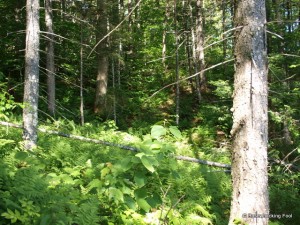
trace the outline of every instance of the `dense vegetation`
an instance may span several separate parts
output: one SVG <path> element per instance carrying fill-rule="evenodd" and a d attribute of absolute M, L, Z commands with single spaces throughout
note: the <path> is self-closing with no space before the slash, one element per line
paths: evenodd
<path fill-rule="evenodd" d="M 174 156 L 181 155 L 223 163 L 230 164 L 231 142 L 230 130 L 232 125 L 231 112 L 234 68 L 233 60 L 205 72 L 207 86 L 201 90 L 202 98 L 199 102 L 195 76 L 180 83 L 180 120 L 176 125 L 176 86 L 172 85 L 158 92 L 163 87 L 176 81 L 176 68 L 182 80 L 194 74 L 192 50 L 193 41 L 191 32 L 195 24 L 191 15 L 195 15 L 195 1 L 178 1 L 176 19 L 173 13 L 172 2 L 144 0 L 134 12 L 108 39 L 109 73 L 105 112 L 97 115 L 93 111 L 97 66 L 97 54 L 90 52 L 96 43 L 97 29 L 95 1 L 86 1 L 89 5 L 88 11 L 83 13 L 82 1 L 53 1 L 55 41 L 56 111 L 54 116 L 47 111 L 46 62 L 44 49 L 48 38 L 41 32 L 39 127 L 133 147 L 139 151 L 122 150 L 118 147 L 96 144 L 39 132 L 38 148 L 33 151 L 25 151 L 22 144 L 22 130 L 0 125 L 0 224 L 76 224 L 81 225 L 106 224 L 227 224 L 230 211 L 231 189 L 230 170 L 178 160 Z M 278 218 L 270 218 L 270 225 L 298 225 L 300 220 L 300 176 L 299 172 L 300 144 L 300 110 L 299 103 L 300 95 L 299 0 L 277 1 L 267 0 L 267 15 L 269 74 L 269 172 L 270 214 Z M 4 1 L 0 0 L 0 120 L 21 124 L 24 71 L 25 27 L 25 1 L 17 0 Z M 205 22 L 205 68 L 233 58 L 232 1 L 207 1 L 204 6 Z M 124 1 L 123 8 L 118 8 L 118 1 L 108 1 L 108 18 L 111 30 L 125 18 L 132 7 L 131 1 Z M 80 126 L 80 49 L 83 45 L 83 83 L 85 124 Z M 166 31 L 166 58 L 162 63 L 162 33 Z M 41 8 L 41 30 L 45 30 L 44 12 Z M 177 29 L 178 36 L 173 35 Z"/>

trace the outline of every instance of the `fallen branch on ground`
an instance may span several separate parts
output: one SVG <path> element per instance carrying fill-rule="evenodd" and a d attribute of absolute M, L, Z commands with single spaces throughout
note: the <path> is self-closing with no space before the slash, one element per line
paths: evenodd
<path fill-rule="evenodd" d="M 43 129 L 44 128 L 38 128 L 38 131 L 43 132 L 41 133 L 53 134 L 55 135 L 73 139 L 103 145 L 115 147 L 126 150 L 133 151 L 137 152 L 140 151 L 139 149 L 134 147 L 106 141 L 88 138 L 81 136 L 70 134 L 68 134 L 56 131 Z M 184 156 L 174 156 L 175 159 L 185 161 L 201 164 L 217 167 L 227 168 L 231 168 L 230 164 L 226 164 L 210 161 Z M 21 125 L 11 123 L 2 121 L 0 121 L 0 125 L 17 128 L 23 129 L 23 126 Z"/>
<path fill-rule="evenodd" d="M 173 156 L 178 160 L 180 160 L 192 162 L 202 164 L 218 167 L 226 168 L 230 168 L 232 167 L 228 164 L 225 164 L 217 162 L 210 161 L 199 159 L 194 158 L 185 156 Z"/>
<path fill-rule="evenodd" d="M 64 137 L 82 141 L 103 145 L 115 147 L 126 150 L 137 152 L 139 151 L 139 149 L 135 147 L 110 142 L 106 141 L 88 138 L 81 136 L 70 134 L 68 134 L 56 131 L 48 130 L 42 128 L 38 128 L 38 131 L 45 133 L 52 134 Z M 194 158 L 186 156 L 178 156 L 174 155 L 173 157 L 178 160 L 207 165 L 216 167 L 227 168 L 231 169 L 231 165 L 217 162 Z M 269 161 L 275 162 L 277 164 L 300 171 L 299 167 L 290 163 L 287 163 L 281 160 L 275 159 L 273 158 L 269 158 Z M 17 128 L 23 129 L 23 126 L 21 125 L 11 123 L 2 121 L 0 121 L 0 125 Z"/>

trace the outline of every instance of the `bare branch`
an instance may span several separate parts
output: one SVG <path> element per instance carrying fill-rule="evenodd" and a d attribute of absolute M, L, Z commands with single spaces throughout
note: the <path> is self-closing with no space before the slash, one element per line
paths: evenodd
<path fill-rule="evenodd" d="M 95 51 L 96 47 L 104 40 L 108 37 L 122 25 L 124 21 L 126 21 L 131 15 L 134 11 L 139 5 L 142 0 L 139 0 L 137 3 L 128 14 L 117 26 L 108 33 L 99 41 L 98 42 L 93 48 L 89 54 L 88 54 L 87 58 L 89 58 L 91 54 Z"/>
<path fill-rule="evenodd" d="M 52 33 L 44 31 L 40 31 L 39 33 L 43 34 L 50 34 L 57 37 L 71 42 L 72 43 L 78 44 L 86 47 L 91 48 L 88 44 L 83 44 L 79 42 L 63 36 L 55 33 Z M 59 42 L 55 42 L 58 43 L 59 45 Z M 46 37 L 44 35 L 42 36 Z"/>
<path fill-rule="evenodd" d="M 131 151 L 136 152 L 140 151 L 141 150 L 135 147 L 134 147 L 106 141 L 88 138 L 81 136 L 69 134 L 64 133 L 56 131 L 48 130 L 42 128 L 38 128 L 38 132 L 39 131 L 43 133 L 52 134 L 64 137 L 82 141 L 89 142 L 97 144 L 109 146 Z M 231 166 L 229 165 L 216 162 L 208 161 L 202 159 L 198 159 L 185 156 L 173 156 L 175 159 L 180 160 L 196 163 L 213 166 L 218 167 L 226 168 L 230 168 Z M 2 121 L 0 121 L 0 125 L 22 129 L 24 127 L 23 126 L 16 124 L 11 123 Z"/>
<path fill-rule="evenodd" d="M 118 147 L 118 148 L 135 152 L 141 151 L 138 148 L 134 147 L 106 141 L 88 138 L 81 136 L 69 134 L 64 133 L 56 131 L 48 130 L 42 128 L 38 128 L 38 132 L 39 131 L 43 133 L 52 134 L 64 137 L 82 141 L 103 145 L 114 147 Z M 176 160 L 180 160 L 195 163 L 211 166 L 225 168 L 231 169 L 231 165 L 222 163 L 216 162 L 200 159 L 184 156 L 178 155 L 180 156 L 173 155 L 173 156 Z M 287 168 L 292 168 L 298 171 L 300 171 L 299 167 L 291 163 L 287 163 L 282 160 L 277 159 L 273 158 L 269 158 L 269 161 L 273 161 L 277 164 L 285 166 Z M 23 129 L 23 126 L 18 124 L 11 123 L 2 121 L 0 121 L 0 125 L 10 127 L 21 129 Z M 223 172 L 227 172 L 229 171 L 225 171 Z"/>
<path fill-rule="evenodd" d="M 268 30 L 266 30 L 266 32 L 271 34 L 283 40 L 284 40 L 284 38 L 278 34 L 275 33 Z"/>
<path fill-rule="evenodd" d="M 272 161 L 276 163 L 277 164 L 284 166 L 286 168 L 292 168 L 298 171 L 300 171 L 300 168 L 299 167 L 294 165 L 291 163 L 287 163 L 282 160 L 277 159 L 273 158 L 269 158 L 269 161 Z"/>
<path fill-rule="evenodd" d="M 178 160 L 179 160 L 191 162 L 207 165 L 212 166 L 226 168 L 231 168 L 231 165 L 227 164 L 225 164 L 217 162 L 210 161 L 199 159 L 194 158 L 185 156 L 173 156 Z"/>
<path fill-rule="evenodd" d="M 200 74 L 201 73 L 209 70 L 222 65 L 230 62 L 234 61 L 234 59 L 230 59 L 230 60 L 225 61 L 214 65 L 210 67 L 206 68 L 203 70 L 190 76 L 186 77 L 181 79 L 176 82 L 174 82 L 165 86 L 152 94 L 148 99 L 152 98 L 153 97 L 161 91 L 167 88 L 183 81 L 187 80 Z"/>
<path fill-rule="evenodd" d="M 296 57 L 300 57 L 300 55 L 288 54 L 281 54 L 285 56 Z"/>

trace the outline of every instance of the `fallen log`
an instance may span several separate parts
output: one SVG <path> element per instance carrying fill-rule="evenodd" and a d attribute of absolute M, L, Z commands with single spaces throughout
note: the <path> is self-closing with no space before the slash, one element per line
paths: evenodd
<path fill-rule="evenodd" d="M 138 152 L 139 150 L 138 148 L 130 146 L 101 140 L 89 138 L 81 136 L 70 134 L 65 133 L 51 130 L 47 130 L 43 128 L 38 128 L 38 131 L 44 133 L 51 134 L 59 136 L 73 139 L 92 143 L 109 146 L 131 151 Z M 194 158 L 186 156 L 178 156 L 174 155 L 173 157 L 178 160 L 184 161 L 201 164 L 217 167 L 226 168 L 231 168 L 230 164 L 226 164 L 200 159 Z M 18 124 L 10 123 L 8 122 L 0 121 L 0 125 L 16 128 L 23 129 L 23 126 Z"/>

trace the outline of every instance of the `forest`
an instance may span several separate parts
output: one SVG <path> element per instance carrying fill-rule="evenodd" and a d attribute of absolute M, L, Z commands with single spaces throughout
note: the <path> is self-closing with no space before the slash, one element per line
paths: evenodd
<path fill-rule="evenodd" d="M 120 225 L 226 225 L 299 225 L 300 213 L 300 0 L 44 0 L 0 0 L 0 225 L 14 224 L 19 225 Z"/>

